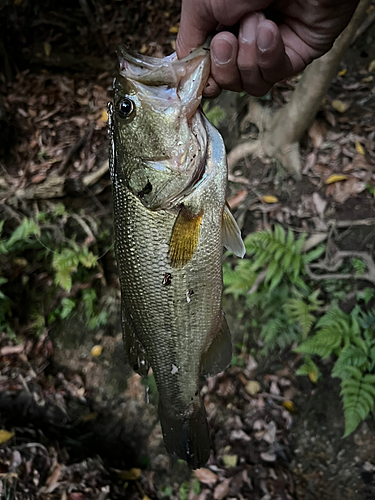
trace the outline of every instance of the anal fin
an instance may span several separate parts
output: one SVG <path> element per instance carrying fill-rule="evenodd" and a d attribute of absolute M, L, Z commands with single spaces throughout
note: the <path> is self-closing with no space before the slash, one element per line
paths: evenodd
<path fill-rule="evenodd" d="M 142 344 L 137 337 L 131 324 L 129 320 L 126 316 L 124 312 L 124 308 L 122 305 L 122 312 L 121 317 L 123 337 L 124 344 L 127 357 L 129 363 L 133 370 L 143 377 L 147 376 L 150 366 L 150 364 L 148 360 L 146 351 Z"/>
<path fill-rule="evenodd" d="M 222 319 L 222 323 L 219 331 L 213 340 L 207 351 L 203 354 L 201 362 L 201 370 L 204 376 L 212 376 L 226 369 L 231 362 L 232 354 L 232 344 L 230 332 L 225 318 L 223 314 Z"/>
<path fill-rule="evenodd" d="M 185 266 L 191 259 L 195 252 L 198 245 L 203 214 L 202 211 L 196 215 L 192 214 L 189 209 L 182 205 L 179 213 L 176 219 L 172 232 L 169 249 L 169 254 L 171 266 L 175 268 L 180 268 Z"/>
<path fill-rule="evenodd" d="M 241 236 L 241 232 L 227 204 L 226 203 L 223 213 L 222 227 L 223 229 L 223 244 L 228 250 L 232 252 L 237 256 L 243 258 L 246 252 L 246 250 Z"/>

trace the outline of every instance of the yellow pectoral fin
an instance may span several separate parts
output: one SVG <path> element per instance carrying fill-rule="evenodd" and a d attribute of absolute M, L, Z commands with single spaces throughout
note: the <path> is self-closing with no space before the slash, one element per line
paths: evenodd
<path fill-rule="evenodd" d="M 169 254 L 171 266 L 177 268 L 184 267 L 191 259 L 197 248 L 200 234 L 203 211 L 202 211 L 197 215 L 192 214 L 186 207 L 182 206 L 174 225 L 170 241 Z"/>

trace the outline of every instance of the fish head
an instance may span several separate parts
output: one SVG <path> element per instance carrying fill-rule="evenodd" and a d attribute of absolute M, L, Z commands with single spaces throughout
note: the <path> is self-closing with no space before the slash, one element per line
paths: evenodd
<path fill-rule="evenodd" d="M 133 54 L 120 47 L 119 58 L 119 73 L 114 84 L 115 92 L 113 110 L 114 138 L 116 150 L 116 165 L 117 173 L 146 207 L 155 210 L 169 206 L 204 172 L 204 159 L 206 147 L 206 132 L 201 114 L 198 110 L 209 73 L 209 51 L 201 47 L 182 60 L 178 60 L 175 54 L 161 59 Z"/>

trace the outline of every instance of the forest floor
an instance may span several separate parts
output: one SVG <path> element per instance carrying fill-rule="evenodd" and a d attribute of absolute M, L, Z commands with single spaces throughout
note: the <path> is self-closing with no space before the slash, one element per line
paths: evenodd
<path fill-rule="evenodd" d="M 0 498 L 85 500 L 93 499 L 270 500 L 369 500 L 375 498 L 375 425 L 371 419 L 361 424 L 354 434 L 342 440 L 344 425 L 338 385 L 328 377 L 316 384 L 294 374 L 299 357 L 288 352 L 265 359 L 257 356 L 257 349 L 241 353 L 242 363 L 206 381 L 201 388 L 214 443 L 207 467 L 191 473 L 184 463 L 167 457 L 155 408 L 157 397 L 152 378 L 144 381 L 127 366 L 121 339 L 119 312 L 119 287 L 112 243 L 111 189 L 107 167 L 107 102 L 111 100 L 112 82 L 116 72 L 115 50 L 122 41 L 143 54 L 161 56 L 173 51 L 178 25 L 179 3 L 171 0 L 114 2 L 44 2 L 41 8 L 26 0 L 5 3 L 0 9 L 4 35 L 0 51 L 6 55 L 0 76 L 0 218 L 5 220 L 2 238 L 8 238 L 25 217 L 38 219 L 43 234 L 51 234 L 46 255 L 28 246 L 9 257 L 0 254 L 2 272 L 1 293 L 10 298 L 12 317 L 0 337 Z M 271 162 L 245 159 L 230 174 L 228 201 L 245 235 L 278 222 L 297 231 L 326 232 L 330 249 L 363 251 L 374 257 L 375 233 L 375 29 L 373 25 L 350 47 L 315 121 L 302 143 L 303 179 L 296 183 Z M 75 276 L 70 292 L 54 286 L 53 266 L 43 264 L 57 244 L 73 239 L 100 257 L 94 272 Z M 228 151 L 240 141 L 255 138 L 257 130 L 241 124 L 246 113 L 247 96 L 224 93 L 215 101 L 227 114 L 220 126 Z M 240 318 L 242 304 L 226 297 L 224 304 L 235 342 L 240 342 L 246 332 Z M 108 313 L 101 326 L 87 328 L 88 311 L 78 305 L 91 289 L 95 295 L 95 309 Z M 277 109 L 288 100 L 298 79 L 276 85 L 265 101 Z M 65 298 L 77 310 L 66 319 L 56 304 Z M 51 319 L 36 327 L 35 320 L 41 316 Z"/>

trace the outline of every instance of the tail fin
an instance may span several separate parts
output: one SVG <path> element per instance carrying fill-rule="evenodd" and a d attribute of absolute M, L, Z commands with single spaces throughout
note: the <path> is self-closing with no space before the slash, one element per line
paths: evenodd
<path fill-rule="evenodd" d="M 159 403 L 159 415 L 163 432 L 164 442 L 168 452 L 173 455 L 181 459 L 185 460 L 192 469 L 200 468 L 205 465 L 209 457 L 210 451 L 210 441 L 208 425 L 204 405 L 200 402 L 200 406 L 190 414 L 186 415 L 176 415 L 166 411 L 163 406 Z"/>

